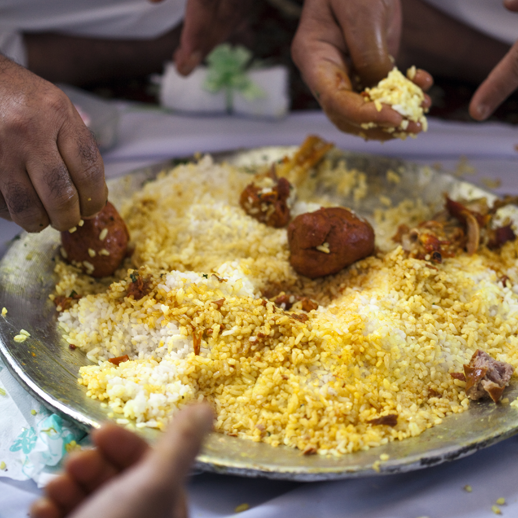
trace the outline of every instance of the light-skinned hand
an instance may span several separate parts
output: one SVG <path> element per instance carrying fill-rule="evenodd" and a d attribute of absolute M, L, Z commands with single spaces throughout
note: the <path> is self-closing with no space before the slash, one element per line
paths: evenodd
<path fill-rule="evenodd" d="M 187 510 L 184 484 L 205 435 L 212 429 L 213 411 L 205 404 L 195 404 L 182 409 L 175 417 L 158 443 L 151 449 L 141 437 L 109 422 L 92 434 L 92 441 L 97 448 L 73 453 L 68 458 L 65 467 L 65 472 L 49 483 L 45 489 L 46 496 L 36 501 L 31 508 L 30 517 L 35 518 L 90 518 L 94 517 L 111 518 L 187 518 Z"/>

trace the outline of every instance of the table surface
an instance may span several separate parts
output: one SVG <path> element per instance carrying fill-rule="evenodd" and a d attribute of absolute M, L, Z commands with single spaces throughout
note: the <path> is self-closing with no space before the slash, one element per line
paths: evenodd
<path fill-rule="evenodd" d="M 301 518 L 360 518 L 438 518 L 463 517 L 478 518 L 494 516 L 492 507 L 500 497 L 507 501 L 500 508 L 503 516 L 518 516 L 518 487 L 515 482 L 517 475 L 518 438 L 514 437 L 464 459 L 425 470 L 399 475 L 372 477 L 333 482 L 306 484 L 205 474 L 194 476 L 189 484 L 191 517 L 199 518 L 225 517 L 235 514 L 235 508 L 246 503 L 250 509 L 239 514 L 244 518 L 297 516 Z M 429 133 L 414 139 L 383 144 L 366 141 L 339 133 L 320 112 L 295 113 L 280 121 L 255 120 L 232 117 L 184 117 L 125 103 L 120 105 L 122 112 L 117 146 L 103 154 L 107 177 L 114 177 L 167 158 L 186 156 L 199 151 L 209 152 L 266 145 L 298 145 L 309 134 L 317 134 L 333 142 L 342 149 L 399 157 L 425 164 L 440 164 L 446 172 L 472 172 L 464 179 L 483 185 L 491 180 L 501 182 L 494 191 L 499 194 L 518 194 L 518 129 L 500 124 L 468 124 L 431 121 Z M 41 492 L 32 481 L 22 482 L 0 477 L 0 518 L 19 518 L 27 516 L 28 506 Z M 8 241 L 21 230 L 14 224 L 0 219 L 0 256 L 5 252 Z M 465 491 L 465 486 L 471 486 L 472 492 Z"/>

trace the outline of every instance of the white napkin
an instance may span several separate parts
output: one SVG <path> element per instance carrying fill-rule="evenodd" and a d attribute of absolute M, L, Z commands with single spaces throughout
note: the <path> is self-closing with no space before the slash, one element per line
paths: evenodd
<path fill-rule="evenodd" d="M 187 78 L 178 74 L 173 63 L 167 63 L 163 75 L 156 79 L 160 88 L 159 99 L 162 106 L 184 113 L 203 114 L 224 114 L 228 112 L 226 95 L 223 90 L 214 93 L 207 90 L 204 86 L 207 76 L 208 68 L 204 66 L 197 67 Z M 265 94 L 252 100 L 246 98 L 238 91 L 232 92 L 232 103 L 231 112 L 239 115 L 269 118 L 280 118 L 286 115 L 289 107 L 288 84 L 288 70 L 282 66 L 274 66 L 269 68 L 259 69 L 253 69 L 248 72 L 249 77 Z"/>
<path fill-rule="evenodd" d="M 0 477 L 7 477 L 16 480 L 24 480 L 33 479 L 40 486 L 44 485 L 60 467 L 60 463 L 69 448 L 82 440 L 86 434 L 59 416 L 50 412 L 23 389 L 8 371 L 1 359 L 0 361 Z"/>

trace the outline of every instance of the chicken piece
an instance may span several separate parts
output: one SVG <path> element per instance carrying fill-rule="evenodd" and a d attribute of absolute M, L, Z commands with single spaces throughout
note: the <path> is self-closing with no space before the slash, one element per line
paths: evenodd
<path fill-rule="evenodd" d="M 126 255 L 129 238 L 129 233 L 124 221 L 111 203 L 107 202 L 103 210 L 93 218 L 85 220 L 83 225 L 65 232 L 61 232 L 61 239 L 65 257 L 67 261 L 93 277 L 99 278 L 112 275 L 120 265 Z"/>
<path fill-rule="evenodd" d="M 464 365 L 464 374 L 466 382 L 466 393 L 471 400 L 477 400 L 489 396 L 495 403 L 499 401 L 505 388 L 508 384 L 515 369 L 510 364 L 496 360 L 482 350 L 477 350 L 472 357 L 468 365 Z"/>
<path fill-rule="evenodd" d="M 311 278 L 316 278 L 336 273 L 344 268 L 374 252 L 374 232 L 370 224 L 357 216 L 353 212 L 341 207 L 322 208 L 314 212 L 297 216 L 290 224 L 288 228 L 288 240 L 290 251 L 290 263 L 298 273 Z"/>
<path fill-rule="evenodd" d="M 394 241 L 402 244 L 403 248 L 412 257 L 429 260 L 438 264 L 444 258 L 457 256 L 465 250 L 470 255 L 475 254 L 482 245 L 494 250 L 499 248 L 509 241 L 513 241 L 516 237 L 510 223 L 499 227 L 493 227 L 494 215 L 498 209 L 517 200 L 513 198 L 495 201 L 494 207 L 489 207 L 485 198 L 467 201 L 456 201 L 446 196 L 445 209 L 434 216 L 432 220 L 426 221 L 411 229 L 405 225 L 400 225 L 396 234 L 393 238 Z"/>
<path fill-rule="evenodd" d="M 278 178 L 275 174 L 274 168 L 272 171 L 272 175 L 259 177 L 254 182 L 248 185 L 241 194 L 240 199 L 240 204 L 247 214 L 268 226 L 276 228 L 286 227 L 290 220 L 290 208 L 292 204 L 292 187 L 286 178 Z"/>
<path fill-rule="evenodd" d="M 276 172 L 280 177 L 286 177 L 297 187 L 305 180 L 308 172 L 311 169 L 334 147 L 333 144 L 326 142 L 317 136 L 311 135 L 307 137 L 298 150 L 291 158 L 285 157 L 281 162 L 275 166 Z"/>

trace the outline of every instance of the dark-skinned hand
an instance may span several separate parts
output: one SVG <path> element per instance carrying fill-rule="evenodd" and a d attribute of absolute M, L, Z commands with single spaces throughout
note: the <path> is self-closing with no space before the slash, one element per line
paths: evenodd
<path fill-rule="evenodd" d="M 94 216 L 105 205 L 108 193 L 104 178 L 104 166 L 94 139 L 69 99 L 60 89 L 5 57 L 0 55 L 0 217 L 13 221 L 29 232 L 39 232 L 49 225 L 61 231 L 72 228 L 83 218 Z"/>
<path fill-rule="evenodd" d="M 331 121 L 343 132 L 364 136 L 368 139 L 387 140 L 394 137 L 381 128 L 397 128 L 404 118 L 386 104 L 379 113 L 373 103 L 365 101 L 358 91 L 356 76 L 363 87 L 372 87 L 387 75 L 394 66 L 393 57 L 397 55 L 402 25 L 400 0 L 306 0 L 298 29 L 292 44 L 292 56 L 304 79 Z M 418 69 L 413 81 L 425 91 L 432 85 L 432 77 L 426 72 Z M 419 133 L 422 129 L 420 123 L 410 122 L 406 133 Z M 360 125 L 374 122 L 380 128 L 363 129 Z M 425 96 L 424 108 L 430 106 L 430 98 Z"/>
<path fill-rule="evenodd" d="M 518 42 L 516 42 L 504 57 L 494 68 L 477 89 L 470 103 L 469 110 L 472 117 L 477 120 L 485 120 L 495 111 L 502 102 L 518 88 Z M 514 12 L 518 12 L 518 0 L 505 0 L 503 3 L 508 10 Z M 515 15 L 518 21 L 518 15 Z"/>

